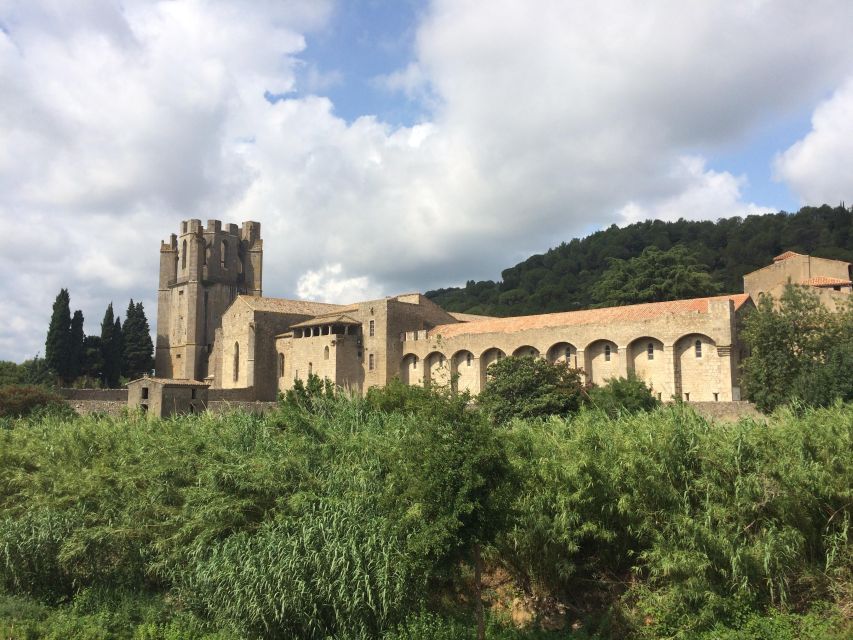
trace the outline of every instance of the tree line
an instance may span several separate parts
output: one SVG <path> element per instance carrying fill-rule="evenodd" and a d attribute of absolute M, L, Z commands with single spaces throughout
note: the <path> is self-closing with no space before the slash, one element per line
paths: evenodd
<path fill-rule="evenodd" d="M 824 205 L 820 207 L 804 207 L 796 213 L 780 213 L 704 221 L 680 220 L 673 222 L 651 220 L 620 227 L 615 225 L 581 239 L 576 238 L 503 271 L 501 281 L 468 281 L 464 287 L 439 289 L 427 292 L 426 296 L 449 311 L 502 316 L 568 311 L 597 306 L 607 306 L 708 296 L 742 291 L 742 276 L 772 262 L 773 257 L 787 250 L 828 258 L 853 262 L 853 210 Z"/>
<path fill-rule="evenodd" d="M 108 304 L 100 328 L 100 334 L 86 335 L 84 328 L 84 317 L 81 310 L 70 311 L 70 296 L 68 290 L 63 288 L 55 299 L 45 345 L 45 365 L 60 385 L 80 384 L 84 386 L 96 384 L 109 388 L 119 387 L 122 378 L 133 379 L 151 371 L 153 367 L 153 345 L 148 322 L 142 302 L 135 302 L 131 298 L 126 311 L 124 323 L 115 315 L 112 302 Z"/>

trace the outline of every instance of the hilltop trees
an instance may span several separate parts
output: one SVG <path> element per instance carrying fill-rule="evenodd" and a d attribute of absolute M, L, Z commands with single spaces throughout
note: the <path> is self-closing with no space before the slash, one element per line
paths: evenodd
<path fill-rule="evenodd" d="M 616 306 L 649 302 L 658 302 L 706 296 L 717 291 L 717 287 L 705 268 L 685 246 L 675 246 L 665 252 L 651 245 L 645 248 L 639 256 L 626 260 L 612 258 L 608 260 L 609 266 L 592 289 L 592 295 L 599 306 Z"/>
<path fill-rule="evenodd" d="M 582 238 L 574 239 L 504 270 L 498 282 L 469 280 L 464 287 L 426 291 L 426 296 L 448 311 L 504 316 L 565 311 L 587 308 L 595 297 L 592 292 L 600 278 L 612 267 L 607 258 L 614 258 L 627 262 L 640 257 L 649 246 L 665 254 L 675 247 L 682 247 L 708 273 L 711 286 L 703 289 L 701 282 L 694 282 L 687 295 L 700 296 L 741 291 L 743 275 L 771 263 L 773 257 L 787 250 L 828 258 L 853 262 L 853 211 L 842 206 L 824 207 L 804 207 L 799 212 L 727 218 L 714 221 L 679 220 L 670 222 L 651 220 L 620 227 L 615 225 Z M 654 301 L 652 296 L 631 296 L 630 302 Z M 600 304 L 611 304 L 609 300 L 598 298 Z M 617 299 L 613 304 L 629 304 Z M 675 281 L 672 285 L 681 287 L 681 282 Z"/>

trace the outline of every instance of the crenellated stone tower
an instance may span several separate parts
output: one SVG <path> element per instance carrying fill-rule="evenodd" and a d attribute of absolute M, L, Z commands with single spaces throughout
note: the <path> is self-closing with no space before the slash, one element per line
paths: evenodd
<path fill-rule="evenodd" d="M 262 296 L 262 245 L 259 222 L 247 221 L 240 228 L 235 224 L 222 225 L 219 220 L 209 220 L 205 228 L 197 218 L 181 222 L 180 235 L 171 234 L 169 241 L 161 244 L 155 367 L 157 376 L 163 378 L 203 380 L 211 373 L 209 366 L 216 329 L 221 326 L 222 315 L 238 295 Z"/>

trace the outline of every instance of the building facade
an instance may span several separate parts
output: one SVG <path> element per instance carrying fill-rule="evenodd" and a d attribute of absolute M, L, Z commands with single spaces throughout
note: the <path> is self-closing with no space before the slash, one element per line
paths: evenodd
<path fill-rule="evenodd" d="M 239 227 L 209 220 L 206 229 L 197 219 L 181 222 L 181 232 L 162 245 L 158 315 L 156 371 L 158 378 L 203 381 L 209 388 L 245 392 L 246 399 L 271 400 L 314 374 L 358 394 L 397 378 L 410 385 L 449 384 L 477 395 L 486 385 L 488 365 L 506 356 L 528 355 L 569 363 L 580 370 L 585 380 L 597 384 L 632 373 L 645 380 L 660 400 L 711 401 L 740 400 L 739 369 L 745 351 L 739 337 L 741 321 L 759 294 L 780 292 L 788 282 L 811 287 L 834 305 L 850 292 L 850 264 L 788 253 L 776 257 L 774 264 L 745 276 L 742 294 L 561 313 L 501 318 L 446 312 L 419 292 L 345 304 L 333 304 L 263 297 L 261 288 L 262 246 L 259 222 L 245 222 Z"/>

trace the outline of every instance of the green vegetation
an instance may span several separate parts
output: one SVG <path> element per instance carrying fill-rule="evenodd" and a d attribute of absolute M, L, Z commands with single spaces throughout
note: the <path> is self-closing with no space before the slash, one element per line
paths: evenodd
<path fill-rule="evenodd" d="M 641 379 L 632 373 L 626 378 L 613 378 L 607 381 L 604 386 L 591 388 L 588 393 L 590 403 L 597 408 L 605 412 L 608 416 L 615 418 L 622 414 L 643 411 L 650 411 L 656 408 L 659 404 L 658 400 L 653 396 L 651 388 Z"/>
<path fill-rule="evenodd" d="M 565 362 L 550 364 L 545 359 L 526 356 L 504 358 L 488 367 L 488 384 L 478 397 L 478 404 L 496 424 L 505 424 L 514 418 L 526 419 L 554 415 L 564 416 L 575 412 L 580 408 L 585 394 L 579 370 L 570 368 Z"/>
<path fill-rule="evenodd" d="M 73 415 L 72 411 L 63 398 L 48 388 L 34 385 L 1 385 L 0 390 L 0 418 L 16 418 L 25 417 L 37 412 L 51 412 L 68 415 Z"/>
<path fill-rule="evenodd" d="M 490 605 L 483 622 L 490 638 L 816 638 L 839 640 L 851 632 L 843 616 L 853 597 L 853 554 L 848 540 L 853 500 L 853 406 L 778 411 L 767 423 L 709 424 L 681 404 L 638 413 L 620 409 L 616 419 L 593 407 L 567 417 L 514 419 L 495 429 L 489 417 L 450 392 L 393 385 L 360 399 L 338 396 L 312 380 L 301 395 L 283 399 L 279 410 L 260 417 L 242 413 L 147 420 L 144 416 L 69 418 L 48 414 L 6 422 L 0 433 L 0 628 L 3 638 L 387 638 L 475 638 L 479 591 Z M 506 618 L 513 602 L 528 603 L 533 626 L 514 630 Z M 566 610 L 561 634 L 537 630 L 536 619 Z M 626 407 L 636 388 L 615 383 L 610 391 Z"/>
<path fill-rule="evenodd" d="M 136 379 L 153 368 L 153 346 L 148 323 L 142 303 L 130 300 L 126 314 L 124 326 L 114 314 L 112 302 L 106 309 L 99 335 L 86 336 L 84 330 L 84 317 L 80 309 L 70 314 L 70 298 L 67 289 L 62 289 L 56 299 L 47 336 L 45 356 L 47 375 L 35 375 L 30 371 L 17 371 L 14 363 L 0 362 L 0 384 L 55 384 L 82 387 L 102 386 L 112 388 L 119 387 L 123 379 Z"/>
<path fill-rule="evenodd" d="M 648 302 L 657 302 L 706 296 L 719 291 L 705 268 L 684 246 L 674 246 L 665 252 L 653 246 L 648 246 L 639 256 L 625 260 L 608 258 L 609 265 L 592 289 L 593 298 L 600 307 L 616 306 Z"/>
<path fill-rule="evenodd" d="M 427 296 L 448 311 L 504 316 L 587 309 L 593 301 L 603 304 L 621 304 L 740 292 L 743 275 L 771 263 L 773 257 L 787 250 L 853 262 L 853 212 L 844 207 L 805 207 L 795 214 L 755 215 L 710 221 L 647 221 L 620 227 L 612 226 L 582 239 L 575 239 L 503 271 L 501 282 L 471 280 L 462 288 L 448 288 L 427 292 Z M 649 266 L 657 264 L 667 276 L 650 281 L 644 274 Z M 597 286 L 603 277 L 613 285 L 613 290 Z"/>
<path fill-rule="evenodd" d="M 787 286 L 776 309 L 776 301 L 769 295 L 762 296 L 756 309 L 745 319 L 743 337 L 750 350 L 750 355 L 743 364 L 743 380 L 749 397 L 761 410 L 768 411 L 792 401 L 814 406 L 827 406 L 838 400 L 853 401 L 853 300 L 834 314 L 823 306 L 815 294 L 802 287 Z"/>

